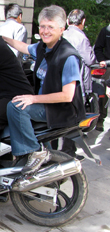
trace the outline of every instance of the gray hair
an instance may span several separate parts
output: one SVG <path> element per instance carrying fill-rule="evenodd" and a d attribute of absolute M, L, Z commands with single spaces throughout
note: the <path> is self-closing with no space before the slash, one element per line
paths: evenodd
<path fill-rule="evenodd" d="M 83 11 L 79 9 L 75 9 L 73 10 L 69 13 L 68 17 L 67 17 L 69 21 L 69 25 L 73 24 L 77 25 L 77 26 L 81 24 L 82 20 L 86 18 L 85 15 L 84 11 Z"/>
<path fill-rule="evenodd" d="M 11 17 L 16 18 L 21 14 L 22 14 L 22 10 L 18 4 L 12 4 L 14 3 L 10 4 L 9 4 L 5 6 L 5 18 L 7 19 Z"/>
<path fill-rule="evenodd" d="M 61 7 L 56 5 L 53 5 L 43 8 L 39 14 L 38 19 L 39 25 L 41 21 L 41 20 L 46 19 L 50 20 L 51 22 L 54 18 L 54 20 L 58 22 L 58 23 L 61 28 L 64 27 L 65 27 L 66 23 L 66 14 L 65 10 Z"/>

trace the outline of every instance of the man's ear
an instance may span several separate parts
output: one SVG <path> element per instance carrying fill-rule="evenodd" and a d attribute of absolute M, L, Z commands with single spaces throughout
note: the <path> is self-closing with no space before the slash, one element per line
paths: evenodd
<path fill-rule="evenodd" d="M 20 23 L 21 23 L 22 19 L 22 14 L 20 14 L 16 19 L 17 22 Z"/>
<path fill-rule="evenodd" d="M 20 20 L 22 20 L 22 14 L 20 14 L 19 17 Z"/>
<path fill-rule="evenodd" d="M 84 26 L 85 22 L 85 17 L 82 21 L 82 25 Z"/>
<path fill-rule="evenodd" d="M 69 19 L 67 18 L 66 22 L 69 27 Z"/>

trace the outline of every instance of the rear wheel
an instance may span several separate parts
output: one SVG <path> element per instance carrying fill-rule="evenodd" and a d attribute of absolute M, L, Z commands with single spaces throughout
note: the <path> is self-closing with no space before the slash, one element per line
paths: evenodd
<path fill-rule="evenodd" d="M 85 174 L 83 170 L 81 172 L 75 175 L 69 177 L 62 180 L 51 183 L 48 187 L 57 189 L 57 198 L 56 205 L 53 205 L 52 201 L 47 197 L 42 195 L 33 193 L 34 194 L 30 196 L 15 192 L 11 192 L 11 199 L 13 204 L 19 213 L 25 218 L 35 224 L 45 226 L 58 226 L 63 224 L 70 220 L 78 214 L 81 210 L 86 202 L 88 190 L 88 186 Z M 54 151 L 55 159 L 55 163 L 58 159 L 59 162 L 63 156 L 63 160 L 70 158 L 70 156 L 59 151 Z"/>

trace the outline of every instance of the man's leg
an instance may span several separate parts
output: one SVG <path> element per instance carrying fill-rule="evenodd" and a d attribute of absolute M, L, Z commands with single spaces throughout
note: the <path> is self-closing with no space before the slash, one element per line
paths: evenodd
<path fill-rule="evenodd" d="M 12 99 L 3 98 L 1 99 L 0 100 L 0 141 L 1 139 L 1 135 L 3 131 L 3 130 L 8 123 L 7 119 L 6 110 L 8 102 Z M 9 194 L 7 193 L 3 193 L 5 194 L 0 194 L 0 202 L 7 202 L 9 198 Z M 12 160 L 12 156 L 11 153 L 9 154 L 7 156 L 7 154 L 0 157 L 0 160 Z"/>
<path fill-rule="evenodd" d="M 40 146 L 34 133 L 34 130 L 32 126 L 31 120 L 33 120 L 37 122 L 46 122 L 46 119 L 45 108 L 43 104 L 34 104 L 27 106 L 24 110 L 20 109 L 23 107 L 16 107 L 17 103 L 15 103 L 9 102 L 7 106 L 7 114 L 10 132 L 11 141 L 12 149 L 12 154 L 16 156 L 24 155 L 28 154 L 28 159 L 27 163 L 23 169 L 23 172 L 30 172 L 39 169 L 42 163 L 49 160 L 50 158 L 49 152 L 45 151 L 40 151 Z"/>
<path fill-rule="evenodd" d="M 75 141 L 72 140 L 68 138 L 63 138 L 63 143 L 62 150 L 60 150 L 70 155 L 71 156 L 80 160 L 83 160 L 84 158 L 84 156 L 78 155 L 76 153 L 77 149 L 76 146 Z"/>
<path fill-rule="evenodd" d="M 3 130 L 8 123 L 7 119 L 6 110 L 8 102 L 12 99 L 3 98 L 1 99 L 0 100 L 0 132 Z"/>
<path fill-rule="evenodd" d="M 6 112 L 8 102 L 12 99 L 3 98 L 1 99 L 0 100 L 0 139 L 1 141 L 1 136 L 4 129 L 8 124 L 8 122 Z M 7 154 L 3 156 L 0 157 L 0 159 L 6 160 L 4 159 L 8 160 L 6 159 L 11 160 L 12 160 L 12 157 L 11 152 L 10 155 L 9 153 L 7 157 Z"/>
<path fill-rule="evenodd" d="M 105 106 L 108 100 L 108 97 L 106 95 L 106 87 L 105 83 L 103 83 L 104 87 L 104 93 L 103 91 L 102 96 L 99 96 L 99 111 L 100 115 L 98 119 L 97 125 L 96 126 L 96 130 L 100 131 L 104 131 L 104 121 L 107 115 L 108 111 L 108 105 L 106 108 Z M 110 78 L 110 68 L 108 67 L 106 72 L 102 77 L 105 81 Z"/>
<path fill-rule="evenodd" d="M 7 116 L 6 111 L 8 102 L 12 99 L 5 98 L 1 98 L 3 99 L 0 99 L 0 139 L 1 141 L 1 136 L 4 129 L 8 124 Z M 9 154 L 7 156 L 7 154 L 3 156 L 0 157 L 0 160 L 4 159 L 2 160 L 8 160 L 6 159 L 11 160 L 12 160 L 12 154 L 11 153 Z"/>
<path fill-rule="evenodd" d="M 108 98 L 105 94 L 104 96 L 100 97 L 102 96 L 99 96 L 99 102 L 98 100 L 99 106 L 99 111 L 100 117 L 99 115 L 98 121 L 96 126 L 96 130 L 100 131 L 104 131 L 104 127 L 103 123 L 104 125 L 104 120 L 107 116 L 108 107 L 105 107 L 108 100 Z"/>

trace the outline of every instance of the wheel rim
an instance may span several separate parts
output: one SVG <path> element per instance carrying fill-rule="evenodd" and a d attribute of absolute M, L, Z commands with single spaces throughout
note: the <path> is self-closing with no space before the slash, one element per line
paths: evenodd
<path fill-rule="evenodd" d="M 42 202 L 38 202 L 38 195 L 36 196 L 37 198 L 36 200 L 31 200 L 33 199 L 22 194 L 20 194 L 20 199 L 25 208 L 33 214 L 40 217 L 44 218 L 48 217 L 53 218 L 60 214 L 60 216 L 68 211 L 70 211 L 73 207 L 78 199 L 79 189 L 77 181 L 76 176 L 72 176 L 68 178 L 67 178 L 66 182 L 62 183 L 62 180 L 61 182 L 57 182 L 57 186 L 59 186 L 60 187 L 56 189 L 58 189 L 57 202 L 56 201 L 57 206 L 53 206 L 52 204 L 48 202 L 48 199 L 44 199 L 47 201 Z M 67 184 L 70 187 L 68 188 L 67 189 Z M 41 196 L 39 194 L 39 201 Z M 54 186 L 56 186 L 55 184 L 54 182 Z M 71 193 L 70 191 L 71 188 Z"/>

